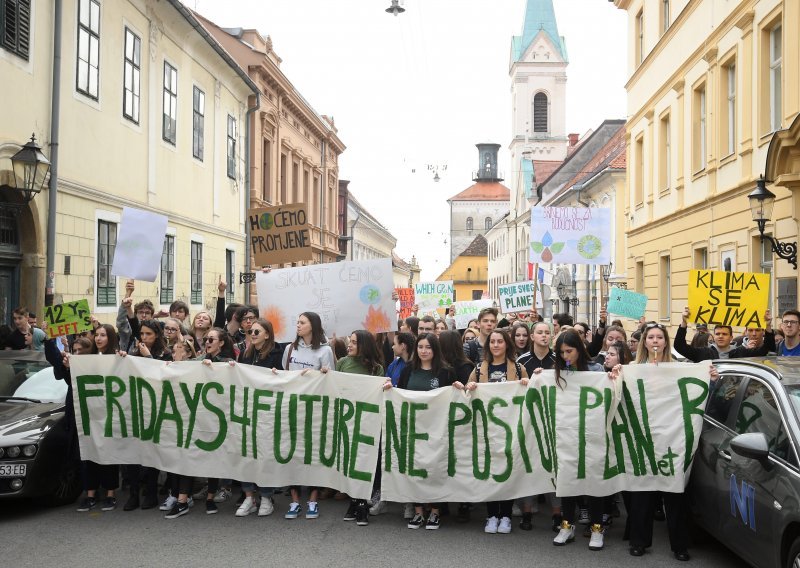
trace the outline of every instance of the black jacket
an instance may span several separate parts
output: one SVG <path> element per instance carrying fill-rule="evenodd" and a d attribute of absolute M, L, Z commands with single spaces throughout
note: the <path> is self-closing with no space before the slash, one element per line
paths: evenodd
<path fill-rule="evenodd" d="M 687 327 L 679 326 L 674 339 L 674 347 L 681 355 L 694 362 L 698 362 L 708 360 L 721 359 L 720 354 L 716 346 L 704 347 L 699 348 L 693 347 L 686 342 Z M 770 331 L 765 333 L 765 339 L 760 348 L 750 349 L 743 346 L 730 350 L 727 354 L 727 358 L 736 358 L 760 356 L 768 355 L 769 349 L 769 344 L 774 345 L 774 333 Z"/>
<path fill-rule="evenodd" d="M 259 354 L 254 349 L 252 354 L 248 357 L 243 349 L 240 353 L 238 359 L 238 363 L 252 365 L 266 368 L 283 370 L 282 361 L 282 357 L 285 345 L 275 344 L 270 352 L 263 358 L 259 358 Z"/>

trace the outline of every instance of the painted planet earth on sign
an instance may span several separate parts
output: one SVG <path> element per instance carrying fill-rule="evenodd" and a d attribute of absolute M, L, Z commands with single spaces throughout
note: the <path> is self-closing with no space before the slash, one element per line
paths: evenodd
<path fill-rule="evenodd" d="M 359 295 L 360 301 L 364 304 L 371 305 L 375 305 L 380 303 L 381 299 L 381 295 L 380 291 L 377 286 L 371 284 L 367 284 L 360 289 Z"/>

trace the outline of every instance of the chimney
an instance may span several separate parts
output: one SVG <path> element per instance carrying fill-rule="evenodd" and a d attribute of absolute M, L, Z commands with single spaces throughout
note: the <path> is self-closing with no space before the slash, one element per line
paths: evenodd
<path fill-rule="evenodd" d="M 579 138 L 579 134 L 575 133 L 571 133 L 569 134 L 568 135 L 569 143 L 569 147 L 573 148 L 578 144 Z"/>
<path fill-rule="evenodd" d="M 477 171 L 473 173 L 473 181 L 480 182 L 498 182 L 504 180 L 498 171 L 498 152 L 501 145 L 490 143 L 483 143 L 481 144 L 475 144 L 479 152 L 479 162 Z"/>

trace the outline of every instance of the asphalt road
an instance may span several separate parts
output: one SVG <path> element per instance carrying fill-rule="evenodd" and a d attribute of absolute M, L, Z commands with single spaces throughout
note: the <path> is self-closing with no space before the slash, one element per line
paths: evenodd
<path fill-rule="evenodd" d="M 319 520 L 298 519 L 291 521 L 283 518 L 289 498 L 277 495 L 275 513 L 269 517 L 234 517 L 236 506 L 233 502 L 222 503 L 218 515 L 207 515 L 201 502 L 187 516 L 167 521 L 158 510 L 123 512 L 121 506 L 128 493 L 122 492 L 118 509 L 112 512 L 77 513 L 74 506 L 48 509 L 29 502 L 0 502 L 0 565 L 10 567 L 91 566 L 162 567 L 184 566 L 224 568 L 263 566 L 377 567 L 386 566 L 471 566 L 525 566 L 613 568 L 705 567 L 745 568 L 745 564 L 712 538 L 694 544 L 690 563 L 677 562 L 669 551 L 665 523 L 657 523 L 654 547 L 642 558 L 631 557 L 622 536 L 624 518 L 617 519 L 606 535 L 606 549 L 596 552 L 588 550 L 588 539 L 578 534 L 574 543 L 564 547 L 553 547 L 549 515 L 541 513 L 534 516 L 534 531 L 527 532 L 517 529 L 518 518 L 510 535 L 483 534 L 483 506 L 477 506 L 470 524 L 458 525 L 450 518 L 445 518 L 439 531 L 407 530 L 400 505 L 392 504 L 386 514 L 372 518 L 368 528 L 341 521 L 347 505 L 344 501 L 322 500 Z"/>

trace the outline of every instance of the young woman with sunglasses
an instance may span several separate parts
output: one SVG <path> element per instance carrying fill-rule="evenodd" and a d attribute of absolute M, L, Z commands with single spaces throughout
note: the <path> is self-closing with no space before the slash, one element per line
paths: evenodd
<path fill-rule="evenodd" d="M 454 387 L 473 391 L 479 384 L 518 381 L 524 385 L 528 384 L 528 376 L 523 366 L 516 362 L 515 347 L 509 334 L 502 330 L 495 329 L 489 333 L 483 346 L 483 357 L 481 362 L 471 374 L 466 385 L 459 382 L 454 383 Z M 513 504 L 513 500 L 487 502 L 487 517 L 484 532 L 492 534 L 507 534 L 511 532 L 511 520 Z"/>
<path fill-rule="evenodd" d="M 239 353 L 238 363 L 273 369 L 282 370 L 282 347 L 275 342 L 273 327 L 269 321 L 262 319 L 256 319 L 249 327 L 246 333 L 248 340 L 246 349 Z M 244 500 L 235 513 L 236 517 L 243 517 L 255 512 L 261 517 L 271 515 L 274 510 L 272 495 L 274 488 L 270 487 L 259 487 L 253 482 L 242 482 L 242 489 L 246 495 Z M 260 494 L 260 502 L 256 494 L 256 489 Z"/>
<path fill-rule="evenodd" d="M 320 370 L 327 370 L 333 368 L 335 364 L 334 354 L 325 336 L 320 316 L 313 312 L 303 312 L 298 317 L 295 340 L 285 347 L 282 359 L 282 367 L 288 371 L 313 369 Z M 300 500 L 301 486 L 290 486 L 290 492 L 292 499 L 289 510 L 283 516 L 288 519 L 297 519 L 302 511 Z M 319 487 L 310 487 L 305 518 L 310 519 L 315 519 L 319 517 L 318 499 Z"/>

